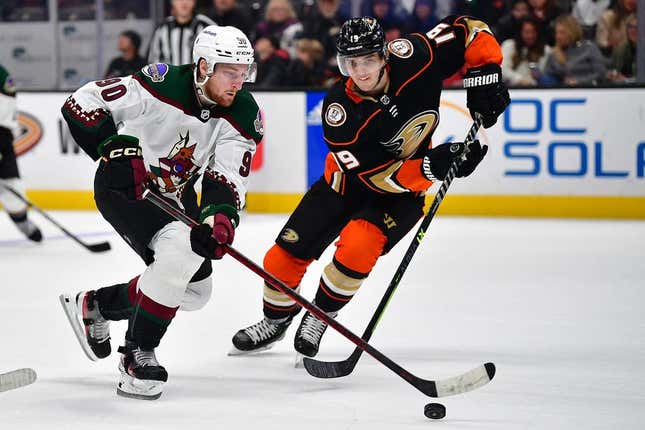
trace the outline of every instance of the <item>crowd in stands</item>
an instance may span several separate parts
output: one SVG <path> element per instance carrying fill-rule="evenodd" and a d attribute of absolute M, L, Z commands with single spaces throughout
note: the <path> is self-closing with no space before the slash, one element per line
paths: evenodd
<path fill-rule="evenodd" d="M 514 86 L 581 85 L 634 82 L 636 73 L 637 20 L 636 15 L 637 0 L 313 0 L 169 0 L 166 9 L 176 27 L 190 27 L 190 22 L 177 21 L 177 10 L 190 6 L 189 20 L 201 19 L 200 24 L 234 25 L 245 32 L 254 45 L 258 63 L 258 77 L 254 88 L 299 87 L 327 87 L 339 76 L 336 62 L 334 41 L 342 22 L 351 16 L 353 3 L 359 2 L 359 14 L 377 17 L 384 29 L 388 41 L 412 32 L 428 32 L 442 17 L 452 14 L 467 14 L 485 21 L 492 29 L 501 44 L 504 55 L 503 74 L 508 84 Z M 161 60 L 171 62 L 168 58 L 160 58 L 151 41 L 138 41 L 135 35 L 124 33 L 119 49 L 127 53 L 120 65 L 139 65 L 138 52 L 133 52 L 128 45 L 142 46 L 142 58 L 150 62 Z M 59 0 L 59 18 L 73 19 L 74 12 L 80 16 L 83 10 L 82 5 L 91 0 Z M 149 2 L 125 2 L 121 0 L 103 0 L 108 14 L 128 11 L 131 4 Z M 446 80 L 445 86 L 460 86 L 464 70 Z M 20 1 L 6 0 L 21 3 L 41 3 L 45 0 Z M 146 13 L 140 10 L 136 16 Z"/>
<path fill-rule="evenodd" d="M 452 14 L 467 14 L 482 19 L 491 27 L 502 47 L 504 54 L 503 73 L 508 84 L 513 86 L 584 85 L 631 82 L 635 81 L 637 32 L 636 11 L 637 0 L 413 0 L 405 1 L 383 0 L 362 0 L 359 13 L 376 17 L 384 28 L 387 41 L 408 33 L 426 32 L 436 25 L 442 17 Z M 262 88 L 286 86 L 328 86 L 338 75 L 335 59 L 334 39 L 342 22 L 351 15 L 351 0 L 213 0 L 211 5 L 206 1 L 198 2 L 197 9 L 221 25 L 237 25 L 249 35 L 258 54 L 259 74 L 256 86 Z M 445 81 L 446 86 L 461 86 L 461 72 Z"/>

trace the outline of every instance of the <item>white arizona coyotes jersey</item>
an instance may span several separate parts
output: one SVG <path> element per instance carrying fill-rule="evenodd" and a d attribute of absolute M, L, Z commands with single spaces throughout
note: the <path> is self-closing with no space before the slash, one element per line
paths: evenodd
<path fill-rule="evenodd" d="M 250 165 L 256 146 L 262 138 L 263 131 L 259 109 L 251 94 L 244 90 L 238 91 L 233 105 L 227 108 L 218 106 L 204 107 L 199 102 L 193 85 L 193 69 L 192 65 L 172 66 L 160 63 L 146 66 L 139 72 L 131 76 L 87 83 L 67 99 L 62 111 L 77 142 L 94 159 L 99 158 L 95 148 L 104 139 L 115 133 L 138 137 L 149 178 L 165 195 L 178 201 L 184 186 L 199 173 L 214 181 L 223 182 L 233 192 L 238 210 L 244 206 Z"/>

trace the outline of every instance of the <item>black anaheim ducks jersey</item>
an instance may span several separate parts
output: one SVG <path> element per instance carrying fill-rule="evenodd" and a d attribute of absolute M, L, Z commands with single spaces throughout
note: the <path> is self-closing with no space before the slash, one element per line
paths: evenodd
<path fill-rule="evenodd" d="M 439 110 L 442 81 L 464 66 L 475 67 L 490 63 L 501 63 L 502 55 L 498 44 L 486 24 L 471 17 L 448 17 L 425 34 L 411 34 L 387 43 L 389 58 L 387 66 L 389 81 L 384 93 L 377 98 L 367 97 L 357 92 L 351 78 L 345 78 L 337 82 L 329 91 L 323 103 L 323 128 L 324 138 L 330 151 L 326 160 L 325 179 L 341 195 L 354 189 L 382 194 L 426 191 L 432 184 L 421 172 L 421 160 L 431 143 L 431 137 L 439 122 Z"/>

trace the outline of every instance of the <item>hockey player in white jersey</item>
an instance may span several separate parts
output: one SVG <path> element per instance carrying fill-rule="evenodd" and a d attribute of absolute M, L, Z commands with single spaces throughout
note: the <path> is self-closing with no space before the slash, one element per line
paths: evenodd
<path fill-rule="evenodd" d="M 94 182 L 95 201 L 102 215 L 148 265 L 144 272 L 124 283 L 70 295 L 61 294 L 61 303 L 86 354 L 94 360 L 110 355 L 109 321 L 128 319 L 125 345 L 119 348 L 121 377 L 117 389 L 118 395 L 153 400 L 161 395 L 168 373 L 157 361 L 154 351 L 178 310 L 197 310 L 205 305 L 211 294 L 211 261 L 224 255 L 223 244 L 231 244 L 239 221 L 238 212 L 244 205 L 248 177 L 256 145 L 262 138 L 263 130 L 259 109 L 251 94 L 242 88 L 242 83 L 254 81 L 256 69 L 253 48 L 246 36 L 238 28 L 208 26 L 196 37 L 193 50 L 194 64 L 175 66 L 160 63 L 148 65 L 135 75 L 89 83 L 70 95 L 61 110 L 76 142 L 95 160 L 100 160 Z M 140 197 L 146 186 L 162 195 L 203 223 L 191 230 Z M 197 203 L 194 186 L 201 176 L 202 202 Z"/>
<path fill-rule="evenodd" d="M 31 241 L 38 242 L 42 241 L 42 234 L 40 230 L 28 217 L 27 204 L 12 192 L 17 192 L 24 197 L 24 183 L 20 177 L 16 156 L 13 145 L 19 127 L 16 120 L 17 116 L 16 101 L 16 87 L 10 73 L 0 64 L 0 203 L 5 209 L 17 228 Z"/>

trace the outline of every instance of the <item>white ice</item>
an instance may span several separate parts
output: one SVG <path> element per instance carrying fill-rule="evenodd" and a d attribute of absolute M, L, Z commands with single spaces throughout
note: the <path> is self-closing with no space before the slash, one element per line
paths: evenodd
<path fill-rule="evenodd" d="M 116 396 L 117 353 L 95 364 L 84 356 L 57 301 L 58 294 L 125 282 L 142 271 L 142 262 L 95 212 L 49 212 L 88 242 L 110 240 L 114 250 L 104 254 L 91 254 L 63 236 L 37 213 L 32 218 L 43 228 L 46 239 L 40 246 L 26 243 L 4 214 L 0 214 L 0 371 L 32 366 L 40 376 L 34 385 L 0 394 L 0 429 L 263 429 L 442 429 L 549 430 L 642 429 L 645 424 L 645 258 L 645 222 L 466 218 L 440 217 L 434 220 L 373 337 L 372 344 L 414 374 L 427 379 L 451 377 L 489 360 L 496 363 L 498 372 L 493 382 L 477 391 L 438 400 L 448 408 L 445 420 L 431 421 L 423 416 L 423 405 L 432 401 L 369 356 L 362 358 L 353 374 L 343 379 L 319 380 L 293 367 L 292 326 L 286 339 L 271 351 L 254 356 L 227 357 L 233 333 L 261 317 L 261 280 L 230 257 L 215 264 L 215 293 L 203 311 L 177 314 L 156 354 L 171 376 L 160 399 L 149 403 Z M 338 319 L 360 336 L 411 239 L 408 235 L 395 250 L 383 258 L 352 302 L 342 312 Z M 235 247 L 259 263 L 287 217 L 283 216 L 246 215 L 237 233 Z M 338 360 L 349 355 L 354 346 L 330 328 L 324 338 L 319 359 Z M 329 262 L 329 251 L 307 272 L 302 293 L 312 299 L 322 264 Z M 112 342 L 114 351 L 122 339 L 126 324 L 113 323 Z"/>

